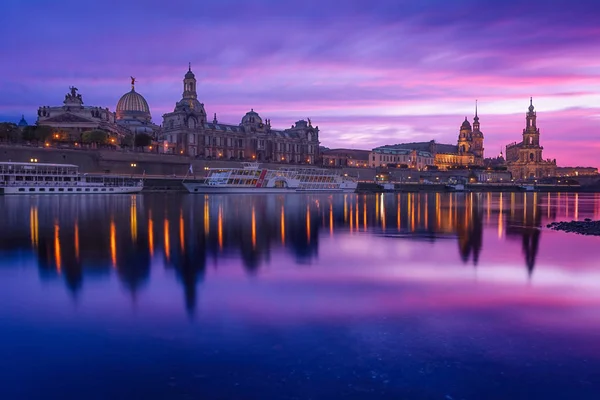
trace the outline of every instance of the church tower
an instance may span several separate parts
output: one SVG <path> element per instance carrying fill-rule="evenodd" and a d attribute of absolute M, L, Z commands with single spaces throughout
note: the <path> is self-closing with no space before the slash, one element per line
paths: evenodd
<path fill-rule="evenodd" d="M 484 147 L 483 143 L 484 139 L 484 136 L 480 129 L 480 124 L 478 114 L 477 102 L 476 100 L 475 115 L 473 121 L 472 144 L 472 151 L 476 158 L 476 163 L 483 163 L 484 153 Z"/>
<path fill-rule="evenodd" d="M 191 64 L 190 62 L 188 72 L 186 73 L 183 81 L 184 85 L 183 99 L 195 100 L 197 99 L 196 84 L 197 82 L 194 74 L 191 70 Z"/>
<path fill-rule="evenodd" d="M 539 162 L 543 161 L 542 154 L 543 147 L 540 146 L 540 133 L 538 127 L 537 129 L 536 120 L 537 116 L 532 103 L 532 98 L 530 98 L 530 105 L 526 117 L 526 126 L 523 132 L 523 139 L 520 157 L 523 162 Z"/>
<path fill-rule="evenodd" d="M 471 152 L 472 136 L 472 130 L 471 125 L 466 116 L 460 128 L 458 142 L 458 154 L 464 154 Z"/>

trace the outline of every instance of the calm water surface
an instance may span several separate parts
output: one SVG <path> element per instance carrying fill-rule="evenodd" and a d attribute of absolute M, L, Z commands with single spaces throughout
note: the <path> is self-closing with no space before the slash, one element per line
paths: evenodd
<path fill-rule="evenodd" d="M 600 219 L 600 195 L 532 194 L 472 194 L 196 196 L 155 195 L 79 197 L 0 197 L 0 399 L 58 398 L 67 399 L 145 398 L 236 399 L 600 399 L 600 239 L 546 230 L 549 221 L 591 218 Z"/>

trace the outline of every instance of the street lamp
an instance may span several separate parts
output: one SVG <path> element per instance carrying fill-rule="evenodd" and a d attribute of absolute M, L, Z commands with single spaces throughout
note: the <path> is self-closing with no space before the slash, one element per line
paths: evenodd
<path fill-rule="evenodd" d="M 133 167 L 137 167 L 137 164 L 135 163 L 131 163 L 130 166 Z"/>

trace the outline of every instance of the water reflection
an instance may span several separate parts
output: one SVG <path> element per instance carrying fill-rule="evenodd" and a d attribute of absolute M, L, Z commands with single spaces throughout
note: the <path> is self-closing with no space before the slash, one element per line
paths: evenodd
<path fill-rule="evenodd" d="M 522 243 L 522 262 L 530 277 L 534 271 L 542 234 L 542 225 L 550 220 L 589 217 L 597 218 L 600 214 L 600 200 L 598 195 L 521 193 L 419 194 L 247 196 L 138 196 L 76 197 L 3 197 L 0 225 L 2 253 L 29 252 L 35 256 L 41 275 L 45 278 L 62 276 L 71 292 L 76 294 L 83 284 L 84 270 L 98 274 L 107 274 L 114 268 L 123 284 L 133 296 L 148 281 L 153 260 L 161 260 L 165 267 L 174 271 L 184 287 L 186 308 L 190 311 L 195 309 L 197 284 L 204 279 L 208 260 L 239 258 L 248 274 L 253 275 L 270 260 L 272 251 L 281 249 L 298 264 L 310 264 L 318 257 L 321 235 L 334 239 L 338 236 L 367 235 L 380 236 L 400 241 L 414 240 L 432 243 L 446 239 L 456 239 L 457 255 L 464 264 L 478 266 L 482 255 L 485 231 L 498 240 L 518 241 Z"/>

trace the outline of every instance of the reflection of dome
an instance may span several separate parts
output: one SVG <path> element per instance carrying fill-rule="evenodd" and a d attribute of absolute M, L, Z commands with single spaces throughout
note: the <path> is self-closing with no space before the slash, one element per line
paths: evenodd
<path fill-rule="evenodd" d="M 262 123 L 262 120 L 258 113 L 254 112 L 252 108 L 251 111 L 245 114 L 245 115 L 242 119 L 241 123 L 243 124 L 252 123 Z"/>
<path fill-rule="evenodd" d="M 150 120 L 151 116 L 148 104 L 144 97 L 138 93 L 132 88 L 132 90 L 122 96 L 118 102 L 116 109 L 116 120 L 129 119 L 135 119 Z"/>

